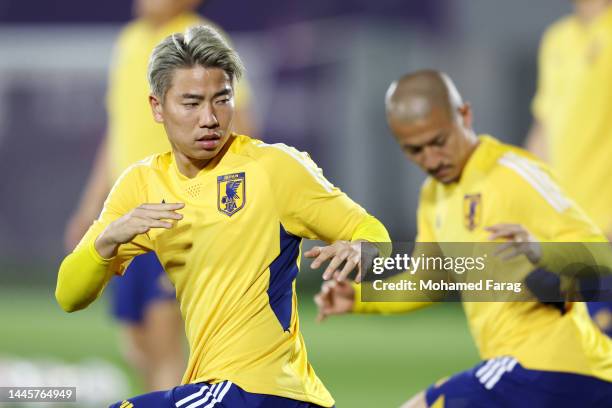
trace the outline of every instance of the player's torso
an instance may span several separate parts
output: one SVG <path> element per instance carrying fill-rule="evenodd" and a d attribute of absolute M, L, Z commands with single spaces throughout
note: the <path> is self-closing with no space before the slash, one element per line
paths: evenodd
<path fill-rule="evenodd" d="M 550 61 L 551 67 L 546 71 L 559 77 L 552 80 L 555 89 L 563 94 L 555 98 L 551 106 L 555 107 L 546 124 L 550 140 L 550 155 L 551 163 L 565 189 L 587 212 L 606 233 L 612 231 L 612 214 L 609 210 L 609 204 L 612 200 L 612 186 L 607 179 L 609 164 L 609 153 L 612 148 L 612 6 L 609 12 L 591 26 L 580 31 L 581 35 L 572 35 L 573 41 L 564 44 L 561 37 L 555 44 L 561 59 Z"/>
<path fill-rule="evenodd" d="M 149 183 L 146 193 L 148 202 L 183 202 L 186 206 L 179 212 L 185 217 L 169 230 L 157 229 L 149 233 L 162 264 L 177 289 L 177 295 L 185 308 L 184 313 L 193 312 L 194 302 L 216 304 L 237 304 L 248 293 L 258 296 L 264 293 L 268 283 L 267 268 L 279 252 L 279 231 L 280 225 L 265 172 L 255 162 L 227 153 L 221 163 L 211 170 L 206 169 L 191 180 L 174 171 L 159 172 L 155 180 Z M 259 283 L 256 291 L 252 285 Z"/>
<path fill-rule="evenodd" d="M 482 357 L 487 358 L 503 355 L 513 355 L 526 366 L 546 370 L 582 372 L 589 375 L 610 376 L 610 371 L 601 369 L 603 350 L 610 347 L 605 345 L 605 336 L 589 337 L 592 329 L 583 325 L 589 324 L 588 317 L 583 312 L 583 304 L 577 304 L 564 315 L 557 309 L 534 302 L 464 302 L 463 306 L 473 335 Z M 510 184 L 508 178 L 516 175 L 504 168 L 504 164 L 516 167 L 518 171 L 526 170 L 524 160 L 528 160 L 518 150 L 506 148 L 502 144 L 492 148 L 490 143 L 485 156 L 480 153 L 480 158 L 487 156 L 491 159 L 486 166 L 472 166 L 469 175 L 459 183 L 447 186 L 437 183 L 430 196 L 427 215 L 432 226 L 436 240 L 441 242 L 478 243 L 487 242 L 489 234 L 484 227 L 502 223 L 533 224 L 532 214 L 518 214 L 513 209 L 513 203 L 521 199 L 521 191 L 507 191 L 505 186 Z M 535 268 L 525 260 L 517 260 L 501 273 L 493 271 L 499 281 L 504 274 L 526 276 Z M 571 358 L 560 359 L 570 343 L 575 351 Z M 586 350 L 584 343 L 587 337 L 599 343 L 590 350 Z"/>
<path fill-rule="evenodd" d="M 306 398 L 296 390 L 307 390 L 308 398 L 318 402 L 333 401 L 308 363 L 299 329 L 294 281 L 297 274 L 301 239 L 286 232 L 282 227 L 267 170 L 259 162 L 248 155 L 226 152 L 220 162 L 190 180 L 167 167 L 175 165 L 167 160 L 160 171 L 149 171 L 145 195 L 148 202 L 184 202 L 186 207 L 178 211 L 185 217 L 169 230 L 159 229 L 149 232 L 154 249 L 175 287 L 186 324 L 186 330 L 191 352 L 184 382 L 211 381 L 229 379 L 247 389 L 299 399 Z M 243 143 L 249 138 L 238 136 L 234 143 Z M 279 189 L 291 186 L 273 186 Z"/>

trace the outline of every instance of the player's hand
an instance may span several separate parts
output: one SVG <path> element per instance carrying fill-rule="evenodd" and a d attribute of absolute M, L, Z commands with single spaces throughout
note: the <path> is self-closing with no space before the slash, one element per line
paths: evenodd
<path fill-rule="evenodd" d="M 329 260 L 329 263 L 322 276 L 325 281 L 333 278 L 339 281 L 346 279 L 349 274 L 357 267 L 357 275 L 354 280 L 359 283 L 361 279 L 361 266 L 362 246 L 373 246 L 372 244 L 362 241 L 338 241 L 330 245 L 321 247 L 316 246 L 303 254 L 308 258 L 315 258 L 311 264 L 311 268 L 315 269 L 321 266 L 324 262 Z"/>
<path fill-rule="evenodd" d="M 99 254 L 104 258 L 110 258 L 115 255 L 119 245 L 127 243 L 133 240 L 137 235 L 146 233 L 153 228 L 160 228 L 171 229 L 175 224 L 174 220 L 178 221 L 184 217 L 176 211 L 184 207 L 184 203 L 155 203 L 153 204 L 143 204 L 125 215 L 109 224 L 96 240 L 95 247 Z"/>
<path fill-rule="evenodd" d="M 331 315 L 338 315 L 348 313 L 352 311 L 355 301 L 355 291 L 351 283 L 344 281 L 340 282 L 332 281 L 327 281 L 322 284 L 321 291 L 315 295 L 314 300 L 318 307 L 317 322 L 321 322 Z"/>
<path fill-rule="evenodd" d="M 502 238 L 510 241 L 503 244 L 496 250 L 495 255 L 501 255 L 502 260 L 508 260 L 516 257 L 520 255 L 525 255 L 530 262 L 535 265 L 541 260 L 542 254 L 541 245 L 531 233 L 521 225 L 517 224 L 497 224 L 484 229 L 491 233 L 488 238 L 491 241 Z"/>

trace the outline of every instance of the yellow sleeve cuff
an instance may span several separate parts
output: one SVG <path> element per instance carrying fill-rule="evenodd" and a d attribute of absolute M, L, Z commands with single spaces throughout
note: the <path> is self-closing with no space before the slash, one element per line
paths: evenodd
<path fill-rule="evenodd" d="M 97 238 L 95 239 L 90 241 L 88 245 L 88 251 L 92 258 L 97 264 L 102 265 L 106 265 L 110 263 L 110 261 L 114 258 L 104 258 L 100 255 L 95 247 L 95 242 Z"/>
<path fill-rule="evenodd" d="M 355 297 L 352 312 L 358 314 L 391 314 L 406 313 L 420 309 L 433 304 L 433 302 L 365 302 L 361 301 L 361 284 L 353 283 L 353 287 L 355 291 Z"/>
<path fill-rule="evenodd" d="M 387 231 L 383 224 L 374 217 L 368 214 L 361 221 L 357 226 L 351 237 L 351 241 L 356 241 L 361 240 L 373 243 L 379 249 L 379 256 L 384 257 L 390 256 L 392 249 L 391 240 Z"/>

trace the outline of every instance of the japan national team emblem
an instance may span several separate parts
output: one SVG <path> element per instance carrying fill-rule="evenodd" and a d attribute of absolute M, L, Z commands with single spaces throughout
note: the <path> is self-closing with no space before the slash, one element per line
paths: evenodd
<path fill-rule="evenodd" d="M 245 185 L 246 181 L 244 172 L 217 176 L 217 202 L 219 211 L 230 217 L 244 207 L 246 200 L 246 190 Z"/>
<path fill-rule="evenodd" d="M 480 225 L 481 221 L 482 207 L 482 203 L 481 194 L 469 194 L 464 196 L 463 205 L 464 225 L 468 230 L 472 231 Z"/>

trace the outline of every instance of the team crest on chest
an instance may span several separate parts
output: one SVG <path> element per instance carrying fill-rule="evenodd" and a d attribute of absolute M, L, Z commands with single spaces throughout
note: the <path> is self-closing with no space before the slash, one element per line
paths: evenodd
<path fill-rule="evenodd" d="M 479 226 L 481 222 L 482 208 L 482 201 L 481 194 L 465 194 L 464 197 L 463 203 L 464 225 L 470 232 Z"/>
<path fill-rule="evenodd" d="M 245 186 L 246 180 L 244 171 L 240 173 L 236 173 L 218 176 L 217 179 L 217 198 L 218 210 L 230 217 L 244 207 L 246 200 L 246 190 Z"/>

